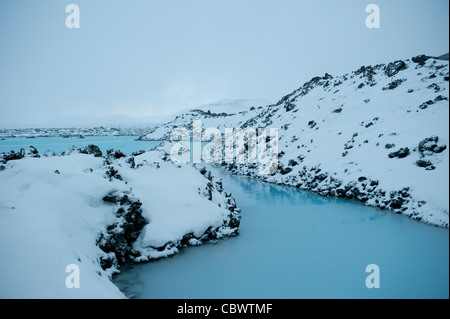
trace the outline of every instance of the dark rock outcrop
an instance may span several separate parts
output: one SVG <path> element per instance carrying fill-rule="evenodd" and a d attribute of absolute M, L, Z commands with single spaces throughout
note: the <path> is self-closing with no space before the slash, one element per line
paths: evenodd
<path fill-rule="evenodd" d="M 95 145 L 91 144 L 89 144 L 89 145 L 81 149 L 80 148 L 80 153 L 85 154 L 91 154 L 95 156 L 93 157 L 102 157 L 102 153 L 99 147 Z"/>
<path fill-rule="evenodd" d="M 22 147 L 19 152 L 11 151 L 7 153 L 4 153 L 0 154 L 0 162 L 4 164 L 11 160 L 17 160 L 22 159 L 25 155 L 25 151 Z"/>
<path fill-rule="evenodd" d="M 419 55 L 415 57 L 412 57 L 412 61 L 415 63 L 419 64 L 419 66 L 424 66 L 426 61 L 432 57 L 428 56 L 421 54 L 423 55 Z"/>
<path fill-rule="evenodd" d="M 408 69 L 407 68 L 407 66 L 405 62 L 401 60 L 393 62 L 392 62 L 387 65 L 385 69 L 385 74 L 389 77 L 391 77 L 399 73 L 400 71 Z"/>
<path fill-rule="evenodd" d="M 132 153 L 132 156 L 138 156 L 145 153 L 145 151 L 143 150 L 138 150 L 140 151 L 136 151 Z"/>
<path fill-rule="evenodd" d="M 408 147 L 404 147 L 406 148 L 401 148 L 398 150 L 389 154 L 389 158 L 403 158 L 407 157 L 410 153 L 410 151 Z"/>
<path fill-rule="evenodd" d="M 404 82 L 407 80 L 403 79 L 398 79 L 396 80 L 395 80 L 388 84 L 387 86 L 383 87 L 383 90 L 391 90 L 395 89 Z"/>
<path fill-rule="evenodd" d="M 285 175 L 291 172 L 292 170 L 292 168 L 288 167 L 281 167 L 280 169 L 280 173 L 283 175 Z"/>
<path fill-rule="evenodd" d="M 122 158 L 127 156 L 122 152 L 120 150 L 112 149 L 108 149 L 107 152 L 106 157 L 110 157 L 116 159 Z"/>
<path fill-rule="evenodd" d="M 446 149 L 446 145 L 438 145 L 439 139 L 439 137 L 435 136 L 431 136 L 431 137 L 423 139 L 419 144 L 418 149 L 422 157 L 424 157 L 438 153 L 442 152 Z"/>
<path fill-rule="evenodd" d="M 131 193 L 110 193 L 103 198 L 103 201 L 116 205 L 118 207 L 115 213 L 116 221 L 107 227 L 106 230 L 99 234 L 96 244 L 108 255 L 101 258 L 100 262 L 103 269 L 109 268 L 116 264 L 121 265 L 131 261 L 140 254 L 133 250 L 132 246 L 138 237 L 141 231 L 147 222 L 142 215 L 141 202 L 133 197 Z"/>
<path fill-rule="evenodd" d="M 391 200 L 390 205 L 391 208 L 394 209 L 400 209 L 402 206 L 404 202 L 404 199 L 402 197 L 398 197 L 395 199 Z"/>
<path fill-rule="evenodd" d="M 114 178 L 118 180 L 123 180 L 121 175 L 119 174 L 117 169 L 116 169 L 112 166 L 108 166 L 107 168 L 106 175 L 110 181 Z"/>

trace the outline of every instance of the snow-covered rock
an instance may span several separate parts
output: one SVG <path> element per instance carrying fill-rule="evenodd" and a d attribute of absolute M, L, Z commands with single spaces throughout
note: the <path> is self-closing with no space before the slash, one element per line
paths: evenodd
<path fill-rule="evenodd" d="M 2 155 L 3 164 L 0 173 L 0 298 L 125 298 L 110 278 L 125 263 L 146 261 L 171 255 L 184 246 L 196 245 L 215 239 L 238 234 L 240 215 L 232 197 L 223 191 L 220 180 L 214 179 L 210 173 L 187 164 L 172 165 L 163 149 L 137 154 L 133 157 L 124 157 L 119 150 L 109 150 L 105 157 L 98 156 L 97 148 L 92 146 L 81 150 L 73 149 L 62 156 L 49 156 L 37 157 L 33 147 L 18 153 Z M 80 288 L 66 288 L 66 278 L 71 274 L 66 272 L 66 267 L 73 264 L 79 267 Z"/>
<path fill-rule="evenodd" d="M 225 128 L 279 128 L 279 140 L 278 169 L 274 175 L 260 175 L 259 163 L 220 163 L 224 167 L 234 173 L 250 176 L 269 182 L 289 185 L 316 192 L 322 195 L 357 199 L 369 205 L 391 210 L 430 224 L 449 227 L 449 158 L 448 153 L 449 131 L 449 61 L 422 55 L 409 59 L 371 66 L 364 66 L 353 72 L 339 76 L 327 74 L 312 79 L 291 93 L 280 99 L 276 104 L 252 107 L 232 113 L 221 112 L 218 107 L 212 113 L 194 109 L 181 114 L 171 121 L 159 126 L 140 138 L 142 140 L 168 140 L 171 132 L 176 127 L 184 127 L 192 131 L 192 120 L 201 120 L 203 128 L 216 127 L 223 133 Z"/>

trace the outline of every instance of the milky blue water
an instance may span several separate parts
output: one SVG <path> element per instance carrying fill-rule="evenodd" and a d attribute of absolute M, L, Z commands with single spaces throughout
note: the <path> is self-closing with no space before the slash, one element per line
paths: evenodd
<path fill-rule="evenodd" d="M 215 169 L 214 174 L 223 178 L 225 190 L 231 191 L 242 211 L 241 234 L 237 237 L 223 240 L 214 245 L 210 244 L 184 249 L 174 257 L 140 265 L 119 275 L 114 281 L 128 296 L 138 298 L 449 298 L 449 231 L 415 222 L 403 216 L 368 207 L 353 201 L 321 197 L 289 187 L 272 185 L 232 175 Z M 128 154 L 138 150 L 149 150 L 159 143 L 135 141 L 136 137 L 88 137 L 84 139 L 72 138 L 49 137 L 32 139 L 22 138 L 8 138 L 0 141 L 0 152 L 16 150 L 34 145 L 41 154 L 48 149 L 59 154 L 73 145 L 83 147 L 92 144 L 98 145 L 104 154 L 108 148 L 116 148 Z M 377 264 L 380 269 L 380 288 L 368 289 L 365 284 L 366 276 L 365 268 L 369 264 Z"/>
<path fill-rule="evenodd" d="M 449 231 L 415 222 L 403 216 L 365 206 L 353 201 L 321 197 L 292 188 L 267 184 L 215 170 L 215 175 L 221 175 L 226 189 L 231 191 L 242 211 L 241 234 L 237 237 L 223 240 L 218 243 L 186 248 L 174 257 L 139 265 L 133 269 L 124 271 L 114 281 L 127 296 L 135 298 L 449 298 Z M 365 271 L 368 264 L 377 264 L 380 270 L 380 288 L 367 288 L 365 282 L 368 275 Z"/>
<path fill-rule="evenodd" d="M 132 152 L 139 150 L 149 150 L 159 145 L 160 142 L 152 141 L 136 141 L 137 136 L 88 136 L 83 139 L 75 137 L 66 138 L 60 137 L 21 138 L 23 137 L 0 139 L 0 153 L 13 150 L 17 152 L 22 148 L 27 148 L 30 146 L 34 146 L 42 155 L 46 150 L 50 150 L 58 154 L 60 154 L 68 149 L 72 146 L 80 147 L 84 147 L 90 144 L 97 145 L 101 150 L 103 154 L 106 154 L 106 150 L 112 148 L 119 149 L 127 155 L 131 155 Z"/>

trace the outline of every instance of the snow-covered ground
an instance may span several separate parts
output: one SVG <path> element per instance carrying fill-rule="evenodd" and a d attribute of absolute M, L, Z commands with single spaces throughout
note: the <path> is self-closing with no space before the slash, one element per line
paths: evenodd
<path fill-rule="evenodd" d="M 167 140 L 174 127 L 184 127 L 192 131 L 192 120 L 202 120 L 203 130 L 210 127 L 219 128 L 223 134 L 226 128 L 279 128 L 279 165 L 274 175 L 260 175 L 259 164 L 221 163 L 230 171 L 270 182 L 294 186 L 324 195 L 358 199 L 370 205 L 393 211 L 427 223 L 449 227 L 449 159 L 448 152 L 449 130 L 449 61 L 423 56 L 372 66 L 365 66 L 351 73 L 334 77 L 328 74 L 314 78 L 273 105 L 248 107 L 233 113 L 223 112 L 217 107 L 210 111 L 192 109 L 179 115 L 171 121 L 159 126 L 139 139 L 144 140 Z"/>
<path fill-rule="evenodd" d="M 0 298 L 124 298 L 124 296 L 110 280 L 121 264 L 133 261 L 139 262 L 171 255 L 183 247 L 238 234 L 240 215 L 233 198 L 222 189 L 221 181 L 214 179 L 208 171 L 185 164 L 175 165 L 171 163 L 163 149 L 127 157 L 120 152 L 112 150 L 102 157 L 97 147 L 91 146 L 84 149 L 73 148 L 60 157 L 48 152 L 40 156 L 33 147 L 24 151 L 21 158 L 15 154 L 0 157 L 0 219 Z M 66 288 L 66 278 L 72 273 L 66 273 L 66 266 L 76 264 L 80 270 L 80 288 Z"/>

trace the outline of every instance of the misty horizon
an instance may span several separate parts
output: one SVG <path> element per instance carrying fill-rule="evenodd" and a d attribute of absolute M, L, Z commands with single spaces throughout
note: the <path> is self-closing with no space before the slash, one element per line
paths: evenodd
<path fill-rule="evenodd" d="M 76 117 L 91 118 L 120 117 L 138 118 L 174 114 L 183 110 L 225 99 L 260 99 L 273 103 L 315 76 L 325 74 L 340 75 L 366 65 L 409 58 L 421 54 L 437 56 L 448 52 L 448 2 L 439 0 L 398 2 L 381 0 L 376 3 L 380 8 L 381 28 L 369 30 L 365 25 L 367 4 L 356 0 L 340 2 L 333 1 L 319 2 L 288 0 L 281 3 L 273 1 L 241 1 L 213 2 L 203 0 L 166 2 L 152 1 L 136 1 L 132 3 L 101 1 L 93 2 L 82 0 L 76 2 L 80 11 L 80 29 L 68 29 L 65 24 L 67 3 L 45 0 L 40 2 L 4 1 L 0 4 L 0 106 L 1 112 L 0 127 L 39 127 Z"/>

